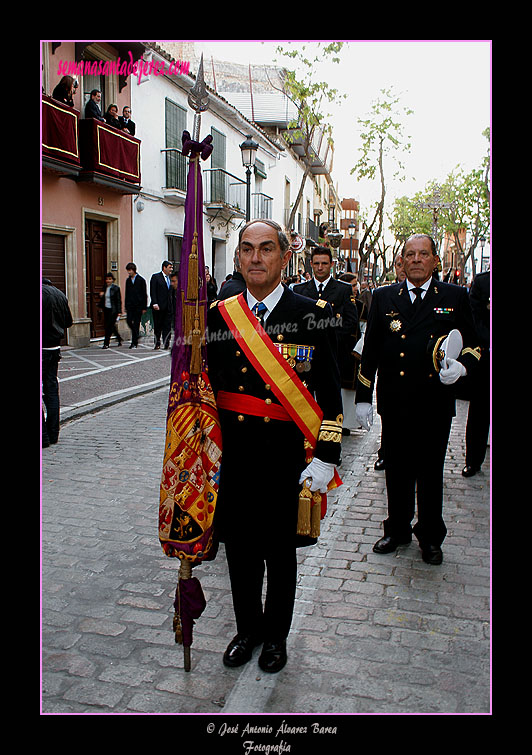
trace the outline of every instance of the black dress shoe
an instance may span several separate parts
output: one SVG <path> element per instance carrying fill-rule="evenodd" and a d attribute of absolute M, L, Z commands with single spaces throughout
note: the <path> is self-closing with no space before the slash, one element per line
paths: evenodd
<path fill-rule="evenodd" d="M 241 635 L 237 634 L 229 644 L 224 654 L 223 659 L 224 665 L 232 668 L 240 666 L 248 662 L 251 658 L 254 647 L 262 643 L 262 640 L 249 635 Z"/>
<path fill-rule="evenodd" d="M 399 545 L 407 545 L 411 543 L 411 537 L 406 540 L 399 540 L 390 536 L 385 536 L 374 544 L 373 551 L 380 554 L 385 554 L 390 553 L 395 551 Z"/>
<path fill-rule="evenodd" d="M 434 565 L 438 565 L 442 563 L 443 557 L 441 548 L 439 546 L 431 545 L 426 545 L 420 545 L 422 552 L 422 558 L 426 563 Z"/>
<path fill-rule="evenodd" d="M 382 459 L 378 458 L 374 465 L 374 469 L 378 471 L 381 471 L 385 469 L 385 463 L 384 459 Z"/>
<path fill-rule="evenodd" d="M 467 465 L 462 469 L 462 476 L 467 477 L 471 477 L 475 475 L 476 473 L 480 471 L 480 470 L 481 469 Z"/>
<path fill-rule="evenodd" d="M 264 671 L 270 673 L 275 673 L 281 670 L 285 665 L 287 661 L 286 642 L 284 640 L 280 642 L 265 642 L 264 646 L 258 661 L 259 667 Z"/>

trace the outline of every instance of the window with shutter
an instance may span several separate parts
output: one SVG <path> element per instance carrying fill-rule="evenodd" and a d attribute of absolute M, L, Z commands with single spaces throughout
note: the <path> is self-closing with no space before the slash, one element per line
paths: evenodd
<path fill-rule="evenodd" d="M 170 100 L 166 98 L 165 103 L 165 144 L 166 148 L 176 148 L 181 151 L 182 145 L 182 134 L 186 127 L 186 110 Z M 182 191 L 186 191 L 186 158 L 180 152 L 172 151 L 166 153 L 166 188 L 174 188 Z"/>

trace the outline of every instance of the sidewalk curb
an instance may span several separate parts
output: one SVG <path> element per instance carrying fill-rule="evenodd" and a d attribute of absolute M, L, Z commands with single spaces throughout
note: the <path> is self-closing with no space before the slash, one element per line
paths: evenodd
<path fill-rule="evenodd" d="M 170 384 L 170 376 L 156 380 L 151 383 L 147 383 L 100 396 L 60 410 L 60 427 L 61 427 L 74 420 L 87 415 L 96 413 L 101 410 L 111 406 L 141 395 L 155 391 Z"/>

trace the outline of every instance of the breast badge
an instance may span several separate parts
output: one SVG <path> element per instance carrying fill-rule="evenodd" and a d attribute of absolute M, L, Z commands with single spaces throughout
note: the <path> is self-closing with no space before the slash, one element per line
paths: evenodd
<path fill-rule="evenodd" d="M 400 320 L 395 319 L 391 321 L 389 326 L 391 331 L 394 332 L 398 332 L 402 329 L 402 324 Z"/>

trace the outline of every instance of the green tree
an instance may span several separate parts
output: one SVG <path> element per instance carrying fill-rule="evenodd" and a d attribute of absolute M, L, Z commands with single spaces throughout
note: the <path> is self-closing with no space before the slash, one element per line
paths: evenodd
<path fill-rule="evenodd" d="M 401 153 L 410 151 L 409 136 L 405 136 L 404 131 L 404 118 L 414 112 L 410 109 L 400 105 L 400 97 L 391 89 L 381 89 L 380 98 L 372 103 L 370 112 L 365 119 L 360 118 L 356 119 L 362 130 L 361 136 L 360 157 L 351 171 L 359 179 L 379 180 L 380 186 L 380 198 L 369 209 L 363 226 L 364 232 L 359 247 L 360 263 L 359 278 L 363 280 L 365 267 L 370 255 L 376 248 L 383 232 L 386 192 L 386 182 L 389 178 L 388 171 L 392 169 L 392 179 L 404 180 L 403 167 L 400 157 Z"/>
<path fill-rule="evenodd" d="M 285 68 L 283 72 L 283 84 L 282 91 L 295 106 L 298 114 L 296 119 L 289 124 L 289 130 L 282 135 L 288 144 L 298 143 L 302 145 L 305 168 L 295 201 L 291 206 L 290 214 L 285 227 L 292 229 L 296 213 L 303 194 L 305 184 L 310 172 L 321 139 L 325 138 L 332 144 L 332 127 L 329 121 L 330 114 L 325 112 L 328 103 L 337 101 L 340 97 L 345 98 L 346 94 L 339 94 L 338 90 L 329 86 L 328 82 L 315 80 L 316 71 L 321 64 L 328 61 L 336 63 L 341 61 L 337 55 L 343 47 L 343 42 L 333 42 L 323 47 L 319 42 L 316 53 L 313 58 L 305 56 L 306 45 L 294 50 L 286 50 L 279 46 L 276 51 L 283 56 L 299 61 L 299 73 Z"/>
<path fill-rule="evenodd" d="M 482 237 L 489 241 L 490 213 L 490 167 L 489 142 L 490 132 L 488 127 L 482 134 L 488 141 L 487 152 L 479 167 L 467 172 L 459 165 L 450 173 L 444 183 L 439 185 L 434 181 L 429 182 L 423 191 L 417 193 L 412 197 L 401 197 L 395 201 L 390 227 L 395 239 L 404 238 L 413 233 L 426 233 L 433 235 L 431 210 L 421 208 L 421 204 L 427 201 L 434 193 L 435 189 L 439 189 L 442 203 L 452 206 L 439 210 L 437 232 L 434 242 L 439 250 L 446 234 L 452 238 L 459 255 L 462 278 L 465 265 L 471 257 L 472 269 L 475 270 L 475 253 Z"/>

